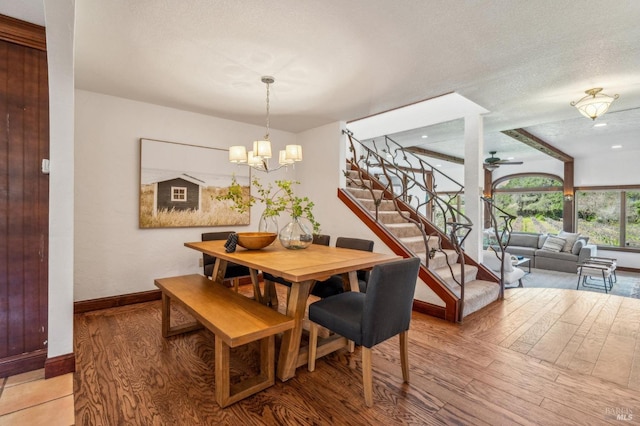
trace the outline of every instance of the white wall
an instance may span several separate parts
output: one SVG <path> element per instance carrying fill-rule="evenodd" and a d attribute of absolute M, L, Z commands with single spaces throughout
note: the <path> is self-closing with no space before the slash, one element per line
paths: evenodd
<path fill-rule="evenodd" d="M 48 358 L 73 353 L 73 271 L 74 199 L 73 195 L 74 177 L 74 72 L 73 68 L 74 54 L 74 0 L 61 1 L 45 0 L 45 10 L 48 66 L 50 130 L 50 155 L 51 165 L 49 197 L 49 259 L 48 272 L 49 276 L 48 307 Z"/>
<path fill-rule="evenodd" d="M 636 185 L 640 184 L 640 174 L 638 171 L 638 162 L 640 159 L 640 150 L 631 151 L 611 150 L 604 153 L 599 153 L 595 156 L 575 158 L 575 163 L 574 172 L 575 176 L 574 183 L 576 187 L 585 186 Z"/>
<path fill-rule="evenodd" d="M 252 208 L 251 226 L 241 227 L 139 229 L 139 137 L 204 146 L 224 148 L 239 144 L 248 146 L 250 142 L 264 134 L 264 128 L 188 112 L 81 90 L 76 90 L 75 159 L 75 301 L 84 300 L 151 290 L 155 289 L 153 280 L 158 277 L 201 272 L 198 262 L 202 255 L 183 246 L 183 242 L 200 240 L 200 233 L 208 231 L 234 229 L 242 231 L 256 230 L 261 208 Z M 296 135 L 271 129 L 271 137 L 275 150 L 296 142 Z M 270 174 L 259 173 L 259 179 L 263 182 L 293 177 L 283 169 Z"/>
<path fill-rule="evenodd" d="M 344 124 L 337 122 L 298 134 L 298 143 L 303 146 L 304 161 L 296 166 L 296 178 L 302 183 L 299 185 L 300 195 L 308 195 L 314 203 L 314 215 L 321 225 L 321 233 L 331 235 L 331 246 L 335 245 L 336 238 L 341 236 L 370 239 L 374 240 L 374 250 L 382 252 L 390 252 L 374 234 L 337 198 L 337 188 L 345 185 L 343 172 L 346 167 L 346 161 L 344 153 L 344 136 L 341 132 Z"/>

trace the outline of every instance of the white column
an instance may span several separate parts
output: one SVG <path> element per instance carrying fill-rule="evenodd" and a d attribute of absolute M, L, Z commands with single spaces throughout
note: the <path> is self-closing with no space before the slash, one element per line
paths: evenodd
<path fill-rule="evenodd" d="M 49 241 L 48 358 L 73 353 L 73 310 L 74 278 L 74 72 L 73 68 L 74 24 L 75 1 L 71 0 L 64 2 L 53 0 L 44 0 L 45 12 L 49 82 L 50 150 L 51 170 L 50 174 Z"/>
<path fill-rule="evenodd" d="M 464 134 L 465 140 L 464 186 L 465 214 L 473 223 L 473 230 L 466 239 L 464 248 L 466 253 L 474 259 L 481 260 L 482 243 L 483 213 L 483 207 L 481 203 L 480 197 L 482 193 L 483 177 L 482 163 L 483 143 L 483 117 L 479 115 L 470 115 L 465 117 L 465 130 Z"/>

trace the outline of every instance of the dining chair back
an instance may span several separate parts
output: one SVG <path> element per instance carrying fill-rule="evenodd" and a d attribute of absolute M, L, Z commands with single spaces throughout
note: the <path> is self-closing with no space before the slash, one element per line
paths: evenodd
<path fill-rule="evenodd" d="M 346 237 L 338 237 L 336 241 L 336 247 L 348 248 L 353 249 L 372 252 L 374 246 L 374 242 L 370 240 L 356 238 Z"/>
<path fill-rule="evenodd" d="M 239 286 L 239 278 L 251 275 L 248 268 L 244 266 L 236 264 L 232 262 L 228 262 L 225 274 L 225 279 L 230 279 L 232 282 L 235 290 L 237 293 Z M 209 232 L 201 234 L 201 241 L 223 240 L 227 240 L 229 236 L 234 231 L 223 231 L 219 232 Z M 216 258 L 207 254 L 203 254 L 203 272 L 205 276 L 211 278 L 212 276 Z"/>
<path fill-rule="evenodd" d="M 311 289 L 311 294 L 323 298 L 332 296 L 345 292 L 345 284 L 341 275 L 334 275 L 324 281 L 318 283 Z M 363 239 L 347 237 L 338 237 L 336 241 L 336 247 L 346 248 L 372 252 L 374 245 L 374 241 Z M 369 271 L 357 271 L 358 281 L 360 292 L 366 292 L 369 273 Z"/>
<path fill-rule="evenodd" d="M 366 293 L 347 292 L 315 302 L 309 306 L 310 333 L 308 367 L 309 371 L 314 371 L 317 351 L 318 326 L 324 327 L 362 346 L 362 362 L 365 402 L 367 406 L 372 406 L 371 347 L 399 334 L 402 372 L 404 381 L 409 382 L 408 352 L 407 343 L 413 301 L 420 263 L 420 258 L 409 258 L 374 266 L 371 272 Z"/>
<path fill-rule="evenodd" d="M 325 246 L 329 246 L 330 242 L 330 235 L 320 234 L 313 234 L 313 244 L 323 245 Z"/>

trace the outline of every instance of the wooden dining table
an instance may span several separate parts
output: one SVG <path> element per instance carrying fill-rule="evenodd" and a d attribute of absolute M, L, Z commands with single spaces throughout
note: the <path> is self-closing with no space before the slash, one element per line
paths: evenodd
<path fill-rule="evenodd" d="M 325 246 L 313 244 L 305 249 L 292 250 L 284 248 L 278 241 L 267 247 L 259 250 L 248 250 L 238 246 L 235 252 L 227 253 L 224 246 L 225 241 L 201 241 L 184 243 L 186 247 L 216 257 L 212 279 L 220 283 L 224 281 L 227 262 L 233 262 L 249 268 L 256 298 L 259 302 L 266 303 L 268 295 L 263 296 L 259 284 L 259 272 L 267 272 L 275 276 L 280 277 L 292 283 L 285 314 L 295 319 L 295 328 L 283 333 L 277 365 L 277 377 L 283 381 L 293 378 L 297 367 L 307 363 L 307 347 L 301 347 L 303 320 L 310 289 L 314 283 L 328 279 L 332 275 L 341 274 L 348 281 L 351 291 L 359 291 L 357 270 L 369 269 L 378 264 L 400 259 L 397 255 Z M 329 345 L 336 342 L 327 341 L 327 348 L 324 352 L 319 345 L 318 354 L 331 352 Z"/>

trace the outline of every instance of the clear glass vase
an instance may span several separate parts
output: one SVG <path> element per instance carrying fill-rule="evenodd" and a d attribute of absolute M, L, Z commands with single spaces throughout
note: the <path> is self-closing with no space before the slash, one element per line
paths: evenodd
<path fill-rule="evenodd" d="M 282 246 L 288 249 L 304 249 L 313 243 L 313 236 L 308 226 L 303 223 L 298 217 L 292 217 L 292 220 L 287 225 L 283 227 L 279 234 L 279 239 Z"/>
<path fill-rule="evenodd" d="M 277 216 L 270 216 L 266 215 L 266 212 L 263 212 L 260 218 L 259 222 L 258 231 L 261 232 L 266 232 L 278 234 L 279 229 L 277 220 Z"/>

